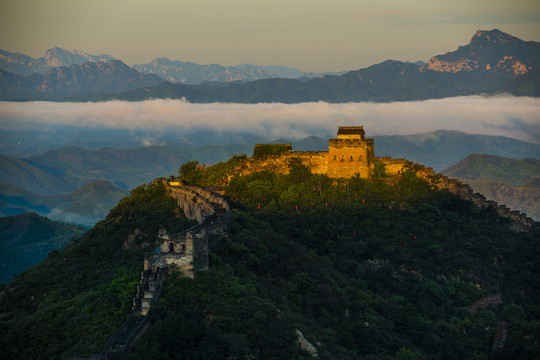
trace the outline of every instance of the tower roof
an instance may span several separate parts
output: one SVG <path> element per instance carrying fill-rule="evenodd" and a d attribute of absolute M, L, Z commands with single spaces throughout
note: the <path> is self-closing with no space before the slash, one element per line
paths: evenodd
<path fill-rule="evenodd" d="M 343 126 L 339 126 L 339 128 L 337 133 L 338 137 L 340 135 L 361 135 L 362 139 L 364 137 L 365 133 L 363 126 L 349 126 L 351 127 Z"/>

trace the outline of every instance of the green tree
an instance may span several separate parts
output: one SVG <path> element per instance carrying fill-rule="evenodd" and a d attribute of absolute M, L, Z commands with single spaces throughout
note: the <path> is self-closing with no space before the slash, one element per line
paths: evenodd
<path fill-rule="evenodd" d="M 179 169 L 179 175 L 181 180 L 187 183 L 192 184 L 197 184 L 201 177 L 200 170 L 199 172 L 198 165 L 198 161 L 194 160 L 184 163 Z"/>
<path fill-rule="evenodd" d="M 290 146 L 288 146 L 281 144 L 262 144 L 255 146 L 253 154 L 253 159 L 258 159 L 266 157 L 270 155 L 278 155 L 284 152 L 286 152 L 290 150 Z"/>
<path fill-rule="evenodd" d="M 293 182 L 298 183 L 303 183 L 308 180 L 311 176 L 311 171 L 309 167 L 303 164 L 301 159 L 298 157 L 292 157 L 289 162 L 289 172 L 290 178 Z"/>
<path fill-rule="evenodd" d="M 374 159 L 374 163 L 373 176 L 374 179 L 381 179 L 389 177 L 386 173 L 386 166 L 382 161 L 378 159 Z"/>

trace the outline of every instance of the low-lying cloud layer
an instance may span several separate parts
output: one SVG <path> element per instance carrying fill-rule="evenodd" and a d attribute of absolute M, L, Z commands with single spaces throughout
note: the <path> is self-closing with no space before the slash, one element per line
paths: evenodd
<path fill-rule="evenodd" d="M 4 131 L 32 129 L 39 132 L 56 131 L 57 127 L 67 128 L 74 127 L 87 131 L 103 130 L 126 131 L 126 136 L 133 132 L 157 134 L 177 136 L 179 140 L 190 138 L 190 134 L 200 134 L 205 132 L 233 134 L 240 133 L 267 139 L 287 138 L 297 139 L 312 135 L 326 137 L 336 134 L 338 125 L 363 125 L 368 136 L 381 135 L 403 135 L 429 132 L 441 129 L 462 131 L 468 133 L 506 136 L 524 141 L 540 143 L 540 99 L 523 97 L 492 97 L 472 96 L 423 101 L 386 103 L 354 103 L 332 104 L 324 102 L 292 104 L 271 103 L 251 104 L 193 104 L 175 100 L 152 100 L 140 102 L 115 101 L 98 103 L 14 102 L 0 102 L 0 129 Z M 151 144 L 151 139 L 140 139 L 141 143 Z"/>

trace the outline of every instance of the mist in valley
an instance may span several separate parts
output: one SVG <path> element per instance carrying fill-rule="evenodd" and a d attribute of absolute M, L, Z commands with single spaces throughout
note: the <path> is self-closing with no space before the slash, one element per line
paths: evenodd
<path fill-rule="evenodd" d="M 196 104 L 175 100 L 151 100 L 139 102 L 116 101 L 91 103 L 25 102 L 0 102 L 1 153 L 9 155 L 28 155 L 67 145 L 73 145 L 92 150 L 104 147 L 129 148 L 144 146 L 164 146 L 193 147 L 210 144 L 248 144 L 279 139 L 298 140 L 311 136 L 326 138 L 333 137 L 339 125 L 363 125 L 368 137 L 380 135 L 406 135 L 424 133 L 440 130 L 453 130 L 471 134 L 497 135 L 534 143 L 540 143 L 540 100 L 535 98 L 503 96 L 497 97 L 471 96 L 422 101 L 383 103 L 350 103 L 334 104 L 323 102 L 291 104 L 271 103 L 249 104 L 230 104 L 226 103 Z"/>

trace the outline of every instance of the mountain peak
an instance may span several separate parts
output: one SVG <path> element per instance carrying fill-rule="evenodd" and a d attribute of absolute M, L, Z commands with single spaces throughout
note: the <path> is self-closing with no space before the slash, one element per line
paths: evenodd
<path fill-rule="evenodd" d="M 49 49 L 45 52 L 44 60 L 45 59 L 47 66 L 52 67 L 68 66 L 73 65 L 78 65 L 82 64 L 86 62 L 100 62 L 114 60 L 112 56 L 104 54 L 94 55 L 89 54 L 83 51 L 74 49 L 65 49 L 58 47 L 53 48 Z"/>
<path fill-rule="evenodd" d="M 491 30 L 478 30 L 472 38 L 469 44 L 471 46 L 480 46 L 488 44 L 507 44 L 511 42 L 524 42 L 521 40 L 513 36 L 503 32 L 497 29 Z"/>
<path fill-rule="evenodd" d="M 533 69 L 538 67 L 540 56 L 540 43 L 532 41 L 524 41 L 501 31 L 497 29 L 491 30 L 478 30 L 474 35 L 468 45 L 461 46 L 455 51 L 440 55 L 431 58 L 429 62 L 420 68 L 421 72 L 430 71 L 452 73 L 467 72 L 476 71 L 477 73 L 489 71 L 498 73 L 508 80 L 524 74 Z"/>

